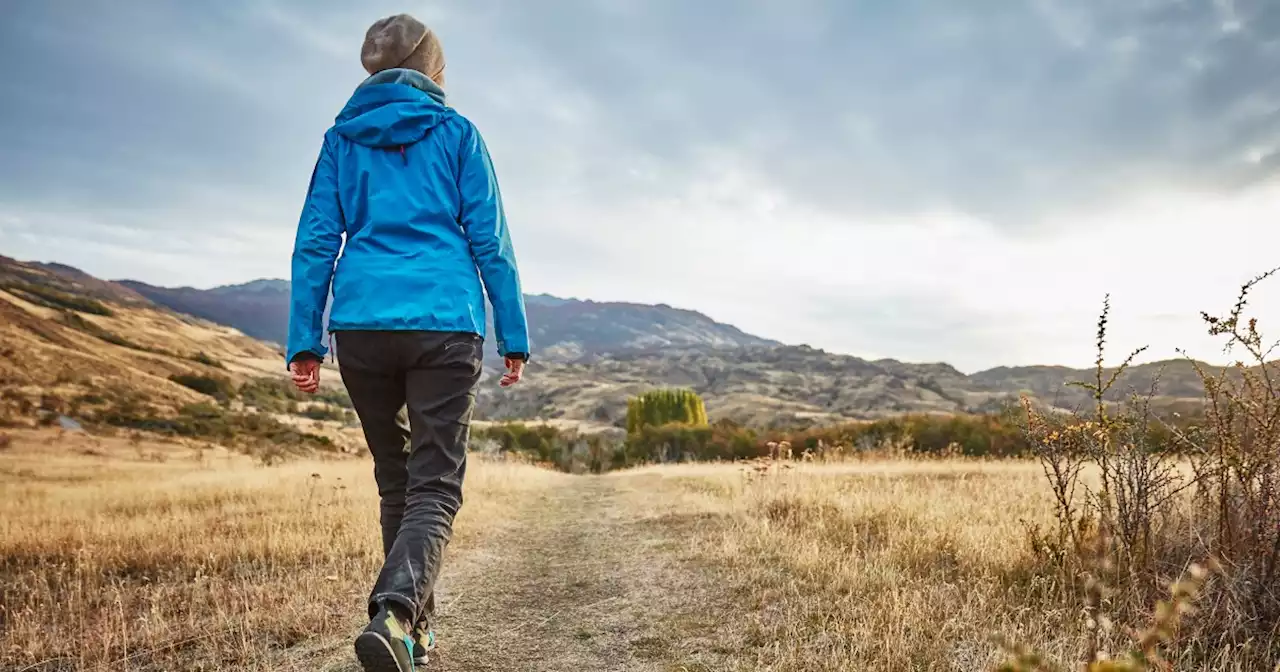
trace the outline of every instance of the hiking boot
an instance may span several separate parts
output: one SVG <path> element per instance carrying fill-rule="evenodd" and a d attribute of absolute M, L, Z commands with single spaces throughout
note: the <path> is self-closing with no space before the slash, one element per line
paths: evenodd
<path fill-rule="evenodd" d="M 403 620 L 384 602 L 374 617 L 362 633 L 356 638 L 354 646 L 357 658 L 365 672 L 414 672 L 415 647 L 414 638 Z"/>
<path fill-rule="evenodd" d="M 425 666 L 428 662 L 428 653 L 434 650 L 436 645 L 436 639 L 433 630 L 427 629 L 420 625 L 414 629 L 413 636 L 414 643 L 413 656 L 413 661 L 416 666 Z"/>

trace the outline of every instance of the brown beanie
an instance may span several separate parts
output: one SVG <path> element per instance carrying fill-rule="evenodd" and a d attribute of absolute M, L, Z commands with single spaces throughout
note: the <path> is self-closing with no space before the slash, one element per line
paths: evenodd
<path fill-rule="evenodd" d="M 362 64 L 370 74 L 393 68 L 405 68 L 420 72 L 442 85 L 445 62 L 442 46 L 433 32 L 422 22 L 407 14 L 399 14 L 378 20 L 367 31 L 361 54 Z"/>

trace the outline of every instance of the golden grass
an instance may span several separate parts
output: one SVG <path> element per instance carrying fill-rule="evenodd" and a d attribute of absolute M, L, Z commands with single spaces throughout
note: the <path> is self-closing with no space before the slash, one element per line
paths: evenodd
<path fill-rule="evenodd" d="M 728 598 L 696 621 L 714 623 L 723 640 L 715 646 L 735 670 L 814 671 L 989 670 L 1005 658 L 992 638 L 999 633 L 1058 660 L 1075 661 L 1085 646 L 1082 618 L 1062 600 L 1066 588 L 1031 555 L 1024 522 L 1051 523 L 1051 506 L 1038 465 L 1030 462 L 900 461 L 797 466 L 756 477 L 729 465 L 659 466 L 600 476 L 568 476 L 524 465 L 473 460 L 451 552 L 484 549 L 482 554 L 515 563 L 493 539 L 520 539 L 519 514 L 542 507 L 551 488 L 571 499 L 605 484 L 627 494 L 609 515 L 645 523 L 627 528 L 656 541 L 635 547 L 694 559 L 708 585 Z M 91 458 L 24 432 L 0 458 L 0 588 L 4 597 L 0 669 L 131 669 L 266 670 L 278 651 L 345 642 L 360 624 L 367 588 L 379 562 L 376 496 L 369 461 L 348 459 L 264 468 L 231 453 L 201 460 L 175 447 L 164 462 L 123 442 L 102 444 Z M 1219 672 L 1239 670 L 1225 654 L 1218 663 L 1194 668 Z M 506 569 L 534 577 L 558 570 L 540 566 Z M 544 515 L 588 515 L 569 504 Z M 681 640 L 678 623 L 664 636 Z M 499 622 L 492 631 L 513 631 Z"/>
<path fill-rule="evenodd" d="M 1051 577 L 1034 575 L 1023 521 L 1048 523 L 1053 518 L 1038 465 L 1027 462 L 939 461 L 800 466 L 758 478 L 745 478 L 739 469 L 702 465 L 655 467 L 640 472 L 679 486 L 682 494 L 662 501 L 669 516 L 698 512 L 724 520 L 691 542 L 695 554 L 714 565 L 727 567 L 747 613 L 746 639 L 757 660 L 748 669 L 789 670 L 989 670 L 1003 658 L 991 636 L 1002 633 L 1069 661 L 1081 645 L 1078 625 L 1062 606 Z"/>
<path fill-rule="evenodd" d="M 0 648 L 0 670 L 45 663 L 48 669 L 173 669 L 165 663 L 180 660 L 187 669 L 246 669 L 269 649 L 287 647 L 317 637 L 349 633 L 361 614 L 369 583 L 380 562 L 376 496 L 368 460 L 306 462 L 265 469 L 232 457 L 208 467 L 183 452 L 163 462 L 139 461 L 122 452 L 97 459 L 47 453 L 66 452 L 66 446 L 49 447 L 25 433 L 5 455 L 0 506 L 0 580 L 4 625 Z M 467 480 L 467 503 L 457 522 L 456 546 L 467 546 L 488 530 L 501 526 L 523 495 L 560 475 L 525 466 L 475 462 Z"/>

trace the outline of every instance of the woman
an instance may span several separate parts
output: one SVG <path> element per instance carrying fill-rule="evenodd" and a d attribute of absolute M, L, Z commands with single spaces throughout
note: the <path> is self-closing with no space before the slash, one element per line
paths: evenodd
<path fill-rule="evenodd" d="M 491 161 L 481 136 L 469 121 L 445 105 L 443 52 L 436 36 L 413 16 L 398 15 L 379 20 L 368 30 L 360 58 L 370 77 L 358 87 L 324 138 L 302 213 L 293 254 L 290 329 L 287 357 L 294 382 L 304 392 L 316 392 L 324 355 L 324 308 L 332 284 L 333 300 L 328 328 L 335 335 L 338 364 L 372 454 L 381 503 L 381 523 L 385 562 L 369 598 L 370 625 L 355 640 L 356 655 L 367 672 L 409 672 L 435 643 L 427 622 L 434 609 L 433 588 L 461 501 L 469 427 L 481 367 L 486 293 L 493 306 L 497 345 L 507 367 L 501 386 L 519 383 L 529 352 L 528 331 L 518 270 Z"/>

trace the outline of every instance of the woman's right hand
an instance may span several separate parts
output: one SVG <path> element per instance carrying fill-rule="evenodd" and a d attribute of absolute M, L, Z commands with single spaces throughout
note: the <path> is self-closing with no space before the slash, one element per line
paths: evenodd
<path fill-rule="evenodd" d="M 313 394 L 318 390 L 320 381 L 320 361 L 315 359 L 301 359 L 292 363 L 289 367 L 291 374 L 292 380 L 298 390 L 305 393 Z"/>

